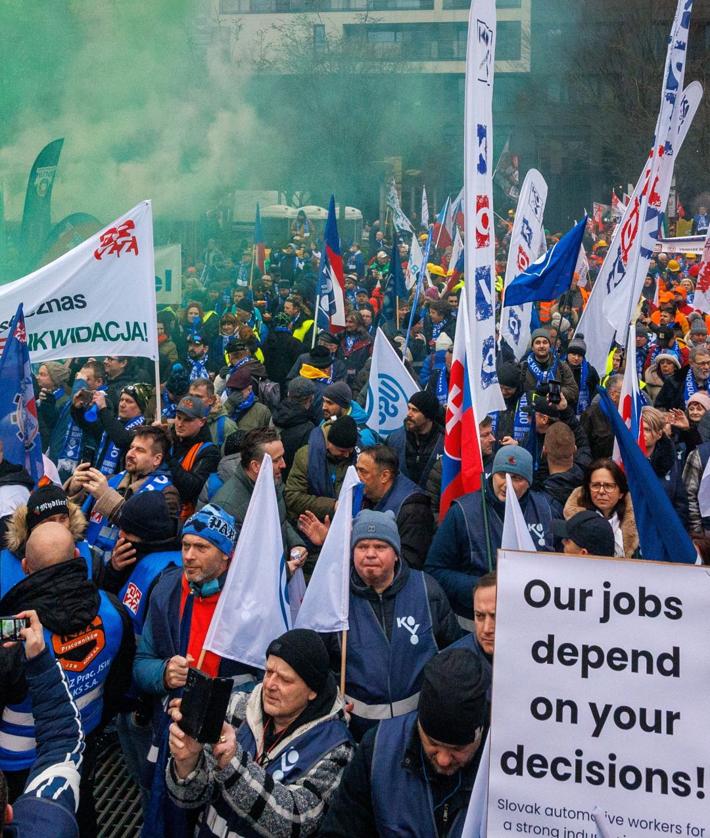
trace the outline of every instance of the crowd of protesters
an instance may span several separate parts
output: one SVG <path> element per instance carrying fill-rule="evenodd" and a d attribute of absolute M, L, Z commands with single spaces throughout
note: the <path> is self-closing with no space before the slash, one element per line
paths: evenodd
<path fill-rule="evenodd" d="M 0 767 L 4 776 L 0 806 L 14 802 L 19 833 L 73 835 L 75 811 L 81 836 L 98 835 L 93 793 L 99 734 L 114 725 L 128 770 L 140 789 L 146 835 L 413 835 L 460 835 L 490 718 L 491 667 L 495 638 L 496 550 L 501 544 L 508 476 L 537 550 L 639 558 L 639 538 L 626 476 L 613 457 L 614 436 L 596 391 L 600 382 L 618 404 L 625 364 L 635 363 L 647 405 L 643 410 L 646 457 L 704 560 L 709 554 L 710 516 L 699 491 L 710 454 L 710 313 L 693 308 L 700 257 L 691 253 L 659 253 L 652 259 L 638 315 L 635 358 L 612 346 L 604 370 L 588 365 L 585 338 L 574 331 L 608 247 L 611 230 L 588 229 L 585 241 L 589 267 L 560 299 L 535 305 L 529 351 L 519 363 L 503 342 L 497 366 L 506 407 L 478 424 L 484 467 L 481 490 L 458 498 L 439 521 L 445 410 L 460 290 L 445 232 L 436 229 L 423 294 L 399 300 L 396 315 L 383 309 L 395 248 L 406 271 L 411 241 L 375 221 L 357 242 L 343 242 L 347 325 L 339 335 L 315 327 L 314 308 L 321 245 L 317 227 L 300 213 L 288 241 L 273 243 L 262 269 L 251 247 L 227 256 L 228 244 L 212 240 L 183 278 L 183 305 L 159 310 L 160 394 L 156 399 L 153 363 L 129 357 L 81 358 L 41 363 L 35 373 L 42 446 L 55 469 L 36 486 L 21 465 L 0 459 L 0 615 L 25 614 L 25 652 L 17 643 L 0 648 Z M 288 574 L 302 567 L 309 578 L 331 523 L 348 466 L 355 466 L 363 487 L 362 508 L 352 524 L 349 640 L 342 674 L 340 638 L 297 628 L 273 639 L 262 671 L 202 650 L 265 453 L 271 456 Z M 379 326 L 422 387 L 410 398 L 403 426 L 384 439 L 368 427 L 367 398 L 371 352 Z M 206 675 L 232 678 L 233 691 L 218 743 L 203 746 L 182 729 L 181 694 L 196 664 Z M 497 291 L 502 283 L 512 217 L 497 224 Z"/>

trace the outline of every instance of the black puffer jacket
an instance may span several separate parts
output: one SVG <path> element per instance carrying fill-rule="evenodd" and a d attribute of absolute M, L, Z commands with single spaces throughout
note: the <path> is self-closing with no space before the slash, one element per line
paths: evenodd
<path fill-rule="evenodd" d="M 671 501 L 675 510 L 685 527 L 688 522 L 688 499 L 686 489 L 682 479 L 681 467 L 673 441 L 664 435 L 658 441 L 650 458 L 650 463 L 664 490 Z"/>
<path fill-rule="evenodd" d="M 297 450 L 308 443 L 308 438 L 315 425 L 311 419 L 309 413 L 302 404 L 285 398 L 273 411 L 273 420 L 280 433 L 285 452 L 286 469 L 283 478 L 285 480 L 291 467 Z"/>

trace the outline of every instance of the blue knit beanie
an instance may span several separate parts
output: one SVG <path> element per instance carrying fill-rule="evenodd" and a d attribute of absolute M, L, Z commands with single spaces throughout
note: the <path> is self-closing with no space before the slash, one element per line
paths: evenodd
<path fill-rule="evenodd" d="M 191 516 L 186 522 L 182 531 L 182 536 L 190 534 L 204 539 L 214 545 L 227 556 L 231 556 L 237 539 L 237 531 L 234 517 L 218 506 L 212 504 L 208 504 Z"/>
<path fill-rule="evenodd" d="M 395 517 L 392 511 L 379 512 L 371 510 L 362 510 L 354 520 L 351 535 L 351 550 L 359 541 L 372 539 L 386 542 L 393 547 L 398 556 L 401 554 L 401 544 Z"/>

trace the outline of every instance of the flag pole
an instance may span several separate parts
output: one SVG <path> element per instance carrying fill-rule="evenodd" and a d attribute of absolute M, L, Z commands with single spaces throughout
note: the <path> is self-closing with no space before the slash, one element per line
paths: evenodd
<path fill-rule="evenodd" d="M 159 359 L 159 352 L 156 351 L 156 356 L 154 361 L 155 379 L 155 393 L 156 413 L 155 420 L 160 421 L 162 417 L 161 396 L 161 389 Z"/>
<path fill-rule="evenodd" d="M 400 321 L 399 300 L 399 296 L 395 296 L 396 308 L 396 323 L 397 329 L 399 332 L 400 326 Z"/>
<path fill-rule="evenodd" d="M 250 268 L 249 287 L 251 291 L 253 284 L 253 272 L 255 261 L 255 253 L 256 243 L 255 241 L 252 251 L 251 263 Z"/>
<path fill-rule="evenodd" d="M 345 674 L 346 668 L 347 646 L 348 629 L 343 629 L 341 635 L 341 656 L 340 679 L 340 689 L 341 695 L 345 696 Z"/>
<path fill-rule="evenodd" d="M 200 654 L 199 658 L 197 662 L 197 670 L 201 670 L 207 650 L 207 649 L 203 647 Z"/>

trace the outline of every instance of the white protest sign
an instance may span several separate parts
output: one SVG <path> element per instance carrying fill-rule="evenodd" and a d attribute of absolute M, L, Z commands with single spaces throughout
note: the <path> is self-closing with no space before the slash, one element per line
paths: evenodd
<path fill-rule="evenodd" d="M 497 613 L 492 706 L 491 755 L 488 814 L 488 838 L 525 834 L 570 838 L 598 838 L 593 813 L 596 806 L 606 833 L 614 838 L 660 835 L 706 836 L 710 835 L 710 760 L 708 756 L 710 721 L 705 699 L 710 689 L 710 656 L 706 650 L 710 630 L 710 573 L 703 567 L 605 559 L 503 550 L 498 553 Z"/>
<path fill-rule="evenodd" d="M 97 355 L 141 356 L 155 359 L 157 352 L 157 336 L 152 215 L 150 201 L 144 201 L 59 258 L 24 277 L 0 287 L 0 340 L 6 338 L 10 321 L 19 304 L 23 303 L 31 362 Z"/>
<path fill-rule="evenodd" d="M 174 244 L 155 248 L 155 280 L 156 304 L 161 305 L 180 304 L 182 297 L 182 257 L 180 244 Z"/>

